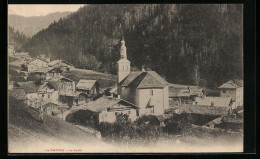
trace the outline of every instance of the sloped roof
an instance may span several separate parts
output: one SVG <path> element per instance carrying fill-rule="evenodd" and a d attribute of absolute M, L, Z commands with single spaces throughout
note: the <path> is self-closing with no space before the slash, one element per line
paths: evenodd
<path fill-rule="evenodd" d="M 26 93 L 24 89 L 18 88 L 13 88 L 13 89 L 8 91 L 9 95 L 19 100 L 22 100 L 26 99 Z"/>
<path fill-rule="evenodd" d="M 47 63 L 49 62 L 43 59 L 38 58 L 34 58 L 29 64 L 37 60 L 43 61 L 43 62 Z"/>
<path fill-rule="evenodd" d="M 243 87 L 243 80 L 233 79 L 235 80 L 231 80 L 225 83 L 219 87 L 217 88 L 225 88 L 234 89 L 238 88 Z"/>
<path fill-rule="evenodd" d="M 195 114 L 212 115 L 218 115 L 216 116 L 226 115 L 228 112 L 229 108 L 225 107 L 218 107 L 216 106 L 212 107 L 208 106 L 194 105 L 181 105 L 179 108 L 179 112 L 182 113 L 190 113 Z"/>
<path fill-rule="evenodd" d="M 35 93 L 42 89 L 42 88 L 48 84 L 48 82 L 43 82 L 43 83 L 39 85 L 35 84 L 35 83 L 34 81 L 30 81 L 28 82 L 18 82 L 19 88 L 20 88 L 24 89 L 26 93 Z"/>
<path fill-rule="evenodd" d="M 119 83 L 121 86 L 125 86 L 139 88 L 160 88 L 164 87 L 168 85 L 168 82 L 166 81 L 159 75 L 154 71 L 146 71 L 144 72 L 138 71 L 136 72 L 132 72 L 123 80 Z"/>
<path fill-rule="evenodd" d="M 8 63 L 11 65 L 16 66 L 20 66 L 24 64 L 26 64 L 26 60 L 22 59 L 21 59 Z"/>
<path fill-rule="evenodd" d="M 196 97 L 195 99 L 195 103 L 196 101 L 198 106 L 199 105 L 211 106 L 211 102 L 215 103 L 214 104 L 214 106 L 227 107 L 229 107 L 232 99 L 230 98 L 232 97 Z"/>
<path fill-rule="evenodd" d="M 61 104 L 59 103 L 58 102 L 53 100 L 54 99 L 46 99 L 48 100 L 43 100 L 41 104 L 43 105 L 41 106 L 43 106 L 49 103 L 52 103 L 58 106 Z"/>
<path fill-rule="evenodd" d="M 95 101 L 90 102 L 86 104 L 87 109 L 93 112 L 100 112 L 108 108 L 111 108 L 118 103 L 119 103 L 126 106 L 126 107 L 129 106 L 133 108 L 134 109 L 138 109 L 138 107 L 131 103 L 121 99 L 115 98 L 102 97 L 100 98 Z"/>
<path fill-rule="evenodd" d="M 40 67 L 36 70 L 30 72 L 32 73 L 46 73 L 54 69 L 53 67 Z"/>
<path fill-rule="evenodd" d="M 73 65 L 64 60 L 54 60 L 50 62 L 49 65 L 52 66 L 57 64 L 58 63 L 62 62 L 68 65 L 72 66 Z"/>
<path fill-rule="evenodd" d="M 90 80 L 80 79 L 76 86 L 77 89 L 87 90 L 91 90 L 97 81 L 95 80 Z"/>
<path fill-rule="evenodd" d="M 53 90 L 58 90 L 60 85 L 60 82 L 56 80 L 51 80 L 47 82 L 55 89 Z"/>

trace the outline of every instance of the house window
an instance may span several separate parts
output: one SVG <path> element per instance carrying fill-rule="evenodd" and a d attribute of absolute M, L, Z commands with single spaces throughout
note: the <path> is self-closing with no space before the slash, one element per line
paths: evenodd
<path fill-rule="evenodd" d="M 136 110 L 136 116 L 139 116 L 139 110 Z"/>
<path fill-rule="evenodd" d="M 153 96 L 153 90 L 150 90 L 150 96 Z"/>
<path fill-rule="evenodd" d="M 128 111 L 128 114 L 131 114 L 131 111 Z"/>
<path fill-rule="evenodd" d="M 44 97 L 44 94 L 42 94 L 42 97 Z"/>
<path fill-rule="evenodd" d="M 118 112 L 115 112 L 115 116 L 119 115 L 118 114 Z"/>
<path fill-rule="evenodd" d="M 50 98 L 50 94 L 48 94 L 48 98 Z"/>
<path fill-rule="evenodd" d="M 226 90 L 223 90 L 223 93 L 226 93 Z"/>

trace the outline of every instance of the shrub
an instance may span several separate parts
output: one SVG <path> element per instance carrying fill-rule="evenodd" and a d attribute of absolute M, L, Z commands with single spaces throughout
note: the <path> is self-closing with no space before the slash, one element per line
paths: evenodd
<path fill-rule="evenodd" d="M 145 115 L 139 118 L 134 122 L 131 122 L 126 114 L 119 114 L 116 120 L 113 124 L 109 123 L 100 123 L 99 128 L 100 133 L 101 131 L 101 136 L 107 140 L 119 141 L 127 143 L 137 140 L 147 141 L 150 142 L 152 138 L 153 139 L 158 139 L 160 135 L 161 131 L 160 130 L 160 122 L 157 118 L 156 116 L 148 115 L 150 116 L 145 116 Z"/>
<path fill-rule="evenodd" d="M 171 117 L 171 118 L 164 121 L 165 125 L 165 127 L 163 129 L 164 132 L 168 134 L 172 134 L 175 135 L 184 133 L 187 129 L 191 127 L 191 125 L 190 120 L 188 116 L 179 115 L 175 115 Z"/>

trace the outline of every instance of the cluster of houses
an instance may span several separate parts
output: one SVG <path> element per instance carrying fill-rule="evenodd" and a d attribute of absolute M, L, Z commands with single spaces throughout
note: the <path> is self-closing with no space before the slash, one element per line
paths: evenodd
<path fill-rule="evenodd" d="M 9 63 L 9 83 L 8 87 L 9 91 L 9 95 L 23 101 L 26 104 L 31 107 L 36 108 L 43 112 L 56 117 L 63 118 L 63 113 L 71 108 L 71 107 L 86 103 L 92 100 L 95 95 L 99 94 L 99 88 L 100 86 L 96 80 L 89 80 L 81 79 L 78 81 L 74 81 L 63 76 L 63 72 L 70 72 L 73 66 L 67 62 L 63 60 L 54 60 L 52 61 L 44 56 L 42 56 L 35 58 L 31 58 L 28 54 L 25 56 L 18 56 L 16 52 L 11 49 L 11 55 L 10 57 L 14 56 L 17 60 Z"/>
<path fill-rule="evenodd" d="M 169 92 L 170 85 L 167 81 L 154 71 L 146 71 L 144 68 L 140 71 L 131 71 L 130 61 L 127 58 L 127 53 L 124 39 L 121 42 L 120 59 L 118 62 L 118 75 L 117 86 L 111 90 L 109 95 L 104 95 L 96 99 L 92 98 L 100 92 L 100 84 L 95 80 L 88 80 L 82 79 L 77 82 L 62 76 L 63 71 L 70 71 L 74 66 L 62 60 L 56 60 L 52 61 L 43 57 L 27 60 L 26 61 L 30 61 L 23 65 L 27 68 L 26 73 L 30 81 L 22 82 L 12 82 L 13 87 L 9 89 L 12 96 L 23 96 L 18 98 L 23 100 L 30 106 L 35 107 L 39 107 L 46 112 L 53 115 L 58 114 L 63 114 L 66 110 L 68 115 L 71 109 L 76 107 L 93 112 L 98 117 L 98 123 L 103 122 L 115 122 L 117 115 L 122 114 L 127 114 L 132 121 L 136 120 L 139 116 L 146 115 L 155 115 L 159 116 L 163 115 L 170 109 L 177 105 L 179 113 L 214 113 L 218 112 L 223 116 L 228 111 L 243 105 L 243 81 L 239 80 L 230 80 L 219 87 L 220 96 L 216 97 L 209 97 L 203 89 L 194 89 L 189 87 L 175 93 Z M 41 83 L 33 81 L 33 76 L 41 79 Z M 63 116 L 62 119 L 67 118 Z"/>

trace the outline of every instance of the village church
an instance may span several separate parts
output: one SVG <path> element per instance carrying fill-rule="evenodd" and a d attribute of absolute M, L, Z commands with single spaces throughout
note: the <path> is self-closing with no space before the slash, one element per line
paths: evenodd
<path fill-rule="evenodd" d="M 126 49 L 125 42 L 123 39 L 121 42 L 122 44 L 120 52 L 120 59 L 118 62 L 118 93 L 120 98 L 134 104 L 140 108 L 137 111 L 138 116 L 145 114 L 161 115 L 164 114 L 164 111 L 169 108 L 169 95 L 168 90 L 169 92 L 168 82 L 166 81 L 159 75 L 154 71 L 145 71 L 144 68 L 140 71 L 131 72 L 130 62 L 127 58 L 127 54 Z"/>

